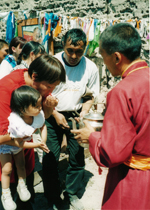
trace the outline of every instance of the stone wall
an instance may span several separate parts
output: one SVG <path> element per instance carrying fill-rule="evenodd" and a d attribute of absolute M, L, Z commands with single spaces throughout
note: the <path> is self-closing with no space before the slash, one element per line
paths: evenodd
<path fill-rule="evenodd" d="M 143 18 L 148 18 L 149 16 L 149 0 L 116 0 L 75 0 L 48 0 L 50 1 L 44 0 L 21 0 L 23 1 L 17 0 L 1 0 L 0 5 L 0 10 L 1 12 L 23 10 L 37 10 L 41 11 L 42 10 L 55 13 L 62 13 L 63 15 L 76 16 L 82 17 L 85 16 L 95 18 L 103 18 L 109 16 L 109 18 L 114 18 L 112 17 L 121 18 L 132 18 L 136 17 Z"/>
<path fill-rule="evenodd" d="M 133 18 L 133 19 L 137 17 L 141 19 L 144 18 L 149 18 L 149 0 L 113 0 L 75 0 L 48 0 L 50 1 L 44 0 L 21 0 L 23 1 L 17 0 L 1 0 L 0 3 L 0 12 L 7 12 L 11 11 L 16 12 L 17 19 L 23 19 L 25 18 L 22 12 L 23 11 L 27 11 L 27 17 L 30 18 L 36 17 L 36 12 L 34 11 L 41 11 L 50 13 L 51 12 L 57 14 L 62 14 L 68 16 L 75 17 L 83 17 L 99 19 L 127 19 Z M 2 22 L 0 18 L 0 38 L 4 38 L 5 36 L 6 26 L 3 21 Z M 18 14 L 17 11 L 21 11 Z"/>
<path fill-rule="evenodd" d="M 44 0 L 0 0 L 0 12 L 6 12 L 13 11 L 15 15 L 16 20 L 25 19 L 23 11 L 25 11 L 27 18 L 32 18 L 37 17 L 37 14 L 46 12 L 49 13 L 54 13 L 58 15 L 61 14 L 65 16 L 76 17 L 84 17 L 96 19 L 110 19 L 114 20 L 116 19 L 121 20 L 136 19 L 134 18 L 143 19 L 149 19 L 149 0 L 89 0 L 48 0 L 50 1 Z M 90 57 L 87 53 L 87 57 L 88 57 L 95 62 L 99 69 L 100 74 L 101 92 L 102 97 L 99 97 L 102 99 L 96 99 L 101 103 L 105 104 L 105 97 L 107 93 L 119 80 L 118 78 L 113 78 L 109 73 L 104 65 L 101 57 L 98 52 L 97 48 Z M 146 40 L 142 37 L 142 45 L 143 43 L 141 57 L 146 60 L 149 65 L 149 46 Z M 63 29 L 61 34 L 56 38 L 54 40 L 55 53 L 62 50 L 61 41 L 62 36 L 66 31 Z M 6 23 L 0 18 L 0 38 L 5 39 L 6 33 Z"/>

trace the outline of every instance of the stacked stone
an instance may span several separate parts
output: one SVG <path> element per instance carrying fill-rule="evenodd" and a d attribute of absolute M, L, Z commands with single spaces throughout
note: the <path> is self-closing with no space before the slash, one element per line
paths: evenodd
<path fill-rule="evenodd" d="M 76 17 L 83 17 L 104 20 L 112 20 L 116 19 L 121 20 L 133 19 L 137 18 L 142 19 L 144 18 L 149 19 L 149 0 L 104 0 L 75 0 L 77 1 L 71 0 L 21 0 L 23 1 L 17 0 L 2 0 L 0 3 L 0 12 L 6 12 L 13 11 L 15 15 L 16 20 L 26 19 L 25 18 L 23 11 L 27 11 L 26 14 L 27 18 L 33 18 L 37 17 L 37 11 L 51 13 L 60 14 L 65 16 Z M 105 110 L 106 98 L 107 93 L 118 83 L 119 79 L 113 78 L 108 72 L 99 53 L 97 48 L 89 58 L 88 52 L 86 56 L 90 59 L 95 62 L 99 69 L 100 77 L 100 93 L 96 100 L 99 104 L 99 109 L 102 114 Z M 143 39 L 142 37 L 142 49 L 141 58 L 147 61 L 148 65 L 150 60 L 149 49 L 149 40 Z M 54 40 L 55 53 L 62 51 L 61 40 L 62 36 L 65 34 L 66 30 L 62 28 L 62 32 Z M 5 40 L 6 34 L 6 23 L 0 18 L 0 38 Z"/>

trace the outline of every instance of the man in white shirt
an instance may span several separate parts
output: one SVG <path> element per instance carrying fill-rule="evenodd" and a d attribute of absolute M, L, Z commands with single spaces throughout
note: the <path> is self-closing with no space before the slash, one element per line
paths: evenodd
<path fill-rule="evenodd" d="M 69 151 L 69 163 L 66 178 L 66 182 L 65 197 L 68 198 L 69 202 L 75 209 L 80 210 L 85 209 L 81 202 L 77 196 L 78 191 L 82 188 L 82 182 L 84 175 L 84 168 L 85 164 L 84 159 L 84 148 L 80 146 L 74 138 L 74 135 L 71 134 L 70 129 L 72 129 L 72 122 L 68 119 L 71 117 L 77 117 L 76 110 L 79 112 L 81 117 L 88 113 L 92 105 L 95 96 L 99 94 L 99 73 L 98 69 L 94 63 L 83 55 L 86 47 L 86 36 L 84 32 L 80 29 L 71 29 L 63 36 L 62 43 L 64 51 L 59 53 L 54 56 L 61 61 L 65 68 L 66 72 L 66 84 L 62 83 L 57 86 L 52 93 L 59 101 L 57 106 L 53 112 L 52 115 L 46 122 L 48 133 L 47 145 L 51 152 L 47 155 L 45 153 L 43 160 L 43 180 L 45 197 L 47 198 L 51 209 L 63 209 L 59 206 L 60 196 L 60 192 L 61 194 L 58 172 L 58 164 L 63 137 L 64 133 L 66 135 L 68 151 Z M 85 102 L 83 97 L 86 91 L 87 86 L 93 93 L 93 96 L 86 101 Z"/>

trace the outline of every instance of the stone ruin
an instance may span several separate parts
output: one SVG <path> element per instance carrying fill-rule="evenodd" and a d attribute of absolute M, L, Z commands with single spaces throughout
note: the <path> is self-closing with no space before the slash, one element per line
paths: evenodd
<path fill-rule="evenodd" d="M 71 0 L 21 0 L 23 1 L 17 0 L 0 0 L 0 12 L 6 12 L 13 11 L 15 15 L 16 20 L 25 20 L 24 12 L 25 10 L 27 18 L 36 18 L 38 13 L 46 13 L 44 12 L 50 13 L 61 14 L 72 17 L 84 17 L 96 19 L 102 19 L 109 20 L 107 19 L 116 20 L 114 19 L 121 20 L 135 19 L 136 18 L 141 19 L 148 20 L 148 33 L 149 31 L 149 0 L 104 0 L 75 0 L 77 1 Z M 120 81 L 120 78 L 115 78 L 111 76 L 109 72 L 106 68 L 100 55 L 97 47 L 90 57 L 87 52 L 87 57 L 96 63 L 99 69 L 100 75 L 100 93 L 95 102 L 100 102 L 98 109 L 103 113 L 105 109 L 106 98 L 106 94 Z M 142 36 L 142 47 L 141 58 L 145 59 L 149 66 L 149 42 Z M 54 38 L 54 52 L 56 53 L 62 50 L 61 41 L 62 36 L 65 32 L 64 28 L 57 38 Z M 6 35 L 6 23 L 2 19 L 0 15 L 0 38 L 5 39 Z"/>

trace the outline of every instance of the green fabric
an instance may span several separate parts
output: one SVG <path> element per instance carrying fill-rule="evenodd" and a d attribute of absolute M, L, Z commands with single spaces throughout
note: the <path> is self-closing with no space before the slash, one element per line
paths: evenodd
<path fill-rule="evenodd" d="M 102 21 L 98 21 L 95 31 L 94 35 L 94 39 L 93 40 L 89 42 L 89 56 L 91 56 L 91 55 L 94 51 L 99 45 L 100 28 L 101 22 Z"/>
<path fill-rule="evenodd" d="M 18 35 L 18 29 L 17 20 L 15 23 L 15 37 L 19 36 Z"/>

